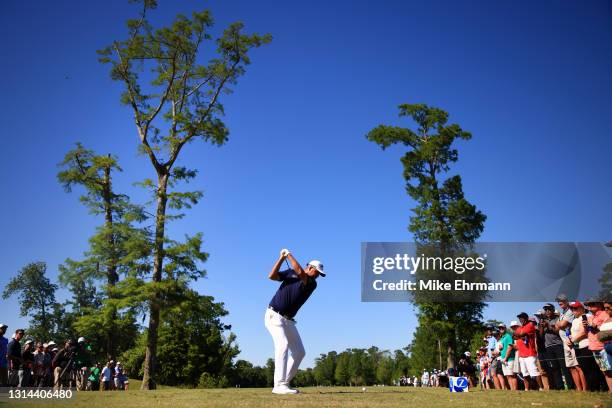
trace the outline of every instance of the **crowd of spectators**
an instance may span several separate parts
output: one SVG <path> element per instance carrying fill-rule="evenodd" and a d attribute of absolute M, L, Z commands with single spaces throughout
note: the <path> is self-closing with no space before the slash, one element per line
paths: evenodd
<path fill-rule="evenodd" d="M 81 390 L 128 390 L 129 381 L 121 363 L 111 360 L 105 363 L 104 368 L 99 362 L 93 363 L 91 352 L 85 338 L 81 337 L 76 341 L 69 339 L 60 347 L 53 341 L 43 342 L 25 339 L 25 329 L 16 329 L 10 341 L 5 336 L 8 326 L 0 323 L 0 387 L 52 387 L 56 389 L 71 387 Z"/>
<path fill-rule="evenodd" d="M 460 356 L 456 367 L 443 371 L 424 369 L 420 378 L 416 376 L 402 376 L 396 383 L 401 386 L 429 387 L 434 386 L 448 386 L 448 376 L 463 376 L 468 378 L 471 387 L 479 386 L 484 389 L 529 390 L 557 390 L 572 389 L 580 391 L 612 391 L 612 302 L 606 299 L 591 298 L 583 303 L 579 301 L 570 302 L 566 296 L 562 294 L 555 299 L 559 309 L 549 302 L 532 315 L 522 311 L 507 327 L 503 322 L 496 326 L 486 325 L 482 340 L 474 357 L 468 350 Z"/>
<path fill-rule="evenodd" d="M 579 301 L 570 302 L 565 295 L 559 295 L 556 299 L 559 309 L 549 302 L 533 315 L 523 312 L 517 315 L 517 319 L 510 322 L 508 326 L 502 323 L 496 327 L 486 326 L 482 344 L 473 360 L 470 352 L 464 353 L 457 367 L 458 374 L 468 377 L 471 387 L 479 384 L 482 388 L 493 389 L 526 390 L 551 390 L 574 389 L 580 391 L 612 391 L 612 302 L 603 299 L 593 298 L 583 303 Z"/>

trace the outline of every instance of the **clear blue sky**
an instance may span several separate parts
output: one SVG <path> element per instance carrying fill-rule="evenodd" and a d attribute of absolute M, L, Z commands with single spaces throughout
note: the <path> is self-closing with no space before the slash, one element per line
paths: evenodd
<path fill-rule="evenodd" d="M 210 256 L 207 279 L 197 282 L 194 287 L 225 302 L 243 357 L 261 365 L 272 353 L 272 342 L 263 325 L 263 312 L 276 286 L 265 278 L 281 247 L 291 248 L 298 259 L 321 258 L 330 273 L 296 318 L 307 350 L 306 366 L 321 352 L 374 345 L 392 350 L 409 344 L 416 322 L 411 304 L 360 303 L 360 241 L 411 241 L 406 227 L 413 203 L 404 192 L 399 148 L 383 152 L 363 137 L 367 131 L 381 123 L 409 125 L 397 118 L 397 104 L 423 102 L 449 110 L 451 119 L 473 133 L 472 141 L 459 143 L 460 159 L 453 170 L 462 174 L 466 194 L 488 217 L 482 241 L 602 241 L 612 239 L 610 160 L 612 149 L 612 7 L 608 1 L 468 2 L 347 1 L 275 2 L 229 1 L 161 1 L 153 21 L 169 22 L 176 13 L 211 7 L 219 30 L 233 20 L 243 20 L 250 31 L 273 33 L 274 43 L 253 53 L 253 64 L 233 95 L 224 98 L 231 141 L 221 149 L 195 143 L 186 150 L 182 162 L 201 171 L 193 186 L 205 190 L 205 200 L 169 229 L 174 236 L 203 231 Z M 117 187 L 141 201 L 145 196 L 130 183 L 153 174 L 147 159 L 136 154 L 138 143 L 130 111 L 118 103 L 119 87 L 97 61 L 96 50 L 125 35 L 124 21 L 134 16 L 137 8 L 122 0 L 102 2 L 56 1 L 4 1 L 0 3 L 0 33 L 3 39 L 0 73 L 0 116 L 3 158 L 0 162 L 2 287 L 27 261 L 46 260 L 51 277 L 56 278 L 58 265 L 67 257 L 79 258 L 97 223 L 78 202 L 77 194 L 65 194 L 56 180 L 57 164 L 77 140 L 98 152 L 118 154 L 125 171 L 117 179 Z M 537 305 L 498 304 L 489 306 L 485 316 L 508 321 L 522 309 L 533 310 Z M 19 305 L 13 300 L 0 300 L 0 318 L 14 329 L 27 323 L 16 316 Z"/>

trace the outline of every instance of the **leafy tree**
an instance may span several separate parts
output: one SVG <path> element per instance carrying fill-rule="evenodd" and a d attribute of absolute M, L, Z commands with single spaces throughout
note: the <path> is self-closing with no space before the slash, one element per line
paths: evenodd
<path fill-rule="evenodd" d="M 232 378 L 232 383 L 244 388 L 266 387 L 267 385 L 265 369 L 259 366 L 255 366 L 250 362 L 243 360 L 237 360 L 234 366 Z M 302 370 L 295 377 L 297 382 Z"/>
<path fill-rule="evenodd" d="M 73 298 L 69 303 L 72 308 L 74 330 L 87 338 L 90 344 L 94 345 L 94 352 L 109 359 L 115 359 L 118 351 L 123 351 L 132 346 L 138 329 L 135 319 L 139 305 L 143 302 L 140 276 L 148 270 L 147 258 L 150 252 L 150 241 L 147 230 L 134 226 L 146 220 L 144 210 L 139 206 L 132 204 L 126 195 L 117 193 L 113 187 L 113 172 L 121 171 L 116 158 L 110 155 L 97 155 L 78 143 L 75 149 L 69 151 L 60 165 L 62 170 L 58 173 L 58 179 L 68 193 L 76 187 L 84 189 L 80 199 L 92 214 L 103 218 L 103 223 L 89 240 L 90 246 L 83 260 L 77 261 L 68 258 L 60 268 L 60 282 L 72 292 Z"/>
<path fill-rule="evenodd" d="M 351 383 L 356 385 L 360 385 L 365 384 L 364 377 L 364 369 L 363 365 L 365 361 L 365 350 L 359 349 L 351 349 L 350 352 L 349 368 L 350 378 Z"/>
<path fill-rule="evenodd" d="M 127 40 L 117 41 L 99 51 L 100 61 L 111 65 L 111 78 L 122 83 L 125 89 L 120 100 L 131 108 L 140 141 L 140 150 L 149 158 L 156 178 L 144 180 L 143 185 L 151 190 L 155 205 L 155 224 L 151 283 L 146 291 L 149 295 L 149 321 L 142 389 L 155 389 L 155 381 L 158 332 L 161 323 L 160 315 L 165 305 L 164 296 L 177 276 L 163 266 L 169 253 L 166 247 L 166 222 L 176 216 L 168 213 L 168 208 L 179 210 L 190 207 L 198 202 L 202 195 L 199 191 L 186 192 L 172 190 L 179 182 L 194 179 L 196 171 L 175 165 L 185 146 L 197 140 L 201 140 L 220 146 L 227 141 L 229 132 L 220 118 L 224 111 L 219 99 L 221 94 L 229 92 L 229 86 L 236 83 L 250 62 L 249 51 L 271 41 L 270 35 L 245 35 L 242 23 L 234 23 L 228 26 L 216 40 L 216 53 L 204 66 L 198 62 L 203 60 L 200 50 L 212 39 L 213 20 L 209 11 L 195 12 L 189 17 L 178 15 L 170 26 L 154 29 L 147 19 L 147 11 L 156 7 L 156 0 L 144 0 L 140 18 L 127 21 L 129 33 Z M 203 273 L 196 268 L 188 275 L 192 280 L 202 277 Z M 151 74 L 140 75 L 149 67 Z M 194 247 L 196 258 L 199 251 Z"/>
<path fill-rule="evenodd" d="M 484 330 L 480 330 L 475 332 L 472 336 L 469 348 L 465 349 L 465 351 L 469 350 L 472 354 L 472 356 L 476 356 L 479 349 L 481 347 L 485 346 L 484 337 L 485 337 L 484 332 Z"/>
<path fill-rule="evenodd" d="M 299 387 L 312 386 L 316 385 L 316 382 L 314 374 L 314 369 L 308 368 L 304 370 L 298 370 L 296 375 L 292 381 L 294 385 Z"/>
<path fill-rule="evenodd" d="M 274 376 L 275 364 L 274 359 L 270 358 L 266 361 L 266 365 L 264 368 L 265 371 L 266 383 L 268 387 L 273 386 L 274 382 Z"/>
<path fill-rule="evenodd" d="M 410 219 L 409 227 L 418 245 L 434 248 L 437 255 L 445 256 L 452 255 L 457 251 L 461 252 L 473 244 L 483 231 L 486 216 L 465 198 L 462 187 L 461 176 L 455 175 L 444 178 L 450 167 L 458 158 L 458 152 L 452 145 L 458 139 L 469 140 L 472 135 L 456 124 L 448 124 L 448 113 L 440 109 L 423 104 L 404 104 L 399 106 L 400 117 L 410 117 L 417 125 L 416 130 L 392 126 L 380 125 L 369 132 L 366 137 L 385 149 L 397 143 L 409 149 L 402 158 L 407 193 L 417 204 Z M 455 364 L 455 353 L 461 338 L 470 338 L 472 333 L 480 326 L 484 305 L 482 296 L 469 302 L 436 302 L 426 299 L 414 299 L 419 309 L 419 324 L 435 327 L 436 337 L 443 339 L 446 352 L 447 365 L 453 368 Z"/>
<path fill-rule="evenodd" d="M 440 338 L 438 338 L 435 326 L 423 321 L 419 317 L 419 325 L 415 331 L 412 342 L 409 348 L 410 354 L 410 365 L 411 369 L 410 373 L 414 375 L 420 375 L 422 369 L 440 368 L 440 362 L 443 356 L 441 344 L 439 344 Z"/>
<path fill-rule="evenodd" d="M 314 377 L 318 384 L 327 385 L 335 385 L 335 373 L 337 353 L 335 351 L 331 351 L 326 354 L 321 354 L 315 361 L 315 366 L 313 370 Z"/>
<path fill-rule="evenodd" d="M 374 384 L 376 381 L 376 371 L 383 354 L 377 346 L 371 346 L 363 356 L 362 369 L 363 367 L 363 382 L 366 384 Z"/>
<path fill-rule="evenodd" d="M 382 357 L 378 363 L 376 367 L 376 378 L 378 383 L 386 385 L 392 385 L 394 377 L 395 363 L 392 357 L 387 354 Z"/>
<path fill-rule="evenodd" d="M 183 285 L 180 301 L 171 308 L 164 310 L 162 323 L 159 333 L 159 353 L 158 358 L 159 366 L 158 379 L 161 384 L 197 386 L 206 388 L 227 386 L 233 374 L 233 360 L 239 351 L 233 334 L 225 335 L 230 326 L 223 324 L 221 320 L 227 313 L 222 303 L 215 302 L 213 297 L 200 295 L 195 291 Z M 125 352 L 123 357 L 126 362 L 126 366 L 132 373 L 144 375 L 144 365 L 146 349 L 146 331 L 134 348 Z"/>
<path fill-rule="evenodd" d="M 2 296 L 5 300 L 14 295 L 17 295 L 20 303 L 20 313 L 21 317 L 30 316 L 30 325 L 27 331 L 27 335 L 37 340 L 45 341 L 56 337 L 58 333 L 58 318 L 61 318 L 61 306 L 55 301 L 55 293 L 58 286 L 50 281 L 46 276 L 46 271 L 47 267 L 45 262 L 31 262 L 22 268 L 17 275 L 11 279 L 4 289 Z"/>
<path fill-rule="evenodd" d="M 336 367 L 334 375 L 336 384 L 341 385 L 351 385 L 350 382 L 351 378 L 350 371 L 350 360 L 351 356 L 349 351 L 344 351 L 338 355 L 336 362 Z"/>
<path fill-rule="evenodd" d="M 395 350 L 394 355 L 394 373 L 393 378 L 399 378 L 404 375 L 408 375 L 410 368 L 410 359 L 408 355 L 403 351 L 407 351 L 410 349 L 406 348 L 403 350 Z"/>

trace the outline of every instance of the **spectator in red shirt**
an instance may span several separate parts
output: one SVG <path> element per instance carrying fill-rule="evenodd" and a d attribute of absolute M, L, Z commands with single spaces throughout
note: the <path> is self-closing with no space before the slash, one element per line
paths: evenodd
<path fill-rule="evenodd" d="M 516 329 L 513 336 L 516 340 L 519 356 L 519 364 L 520 370 L 524 378 L 525 389 L 527 390 L 531 389 L 530 383 L 530 379 L 534 379 L 541 388 L 542 386 L 540 374 L 536 362 L 537 357 L 536 342 L 536 329 L 534 323 L 529 320 L 529 316 L 524 311 L 517 316 L 522 326 Z"/>

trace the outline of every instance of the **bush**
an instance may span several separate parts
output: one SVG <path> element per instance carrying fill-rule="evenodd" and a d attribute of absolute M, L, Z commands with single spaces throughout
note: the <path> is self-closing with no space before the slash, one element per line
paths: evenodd
<path fill-rule="evenodd" d="M 221 376 L 216 376 L 206 372 L 203 372 L 200 377 L 198 384 L 198 388 L 227 388 L 230 384 L 230 383 L 227 377 L 223 375 Z"/>

